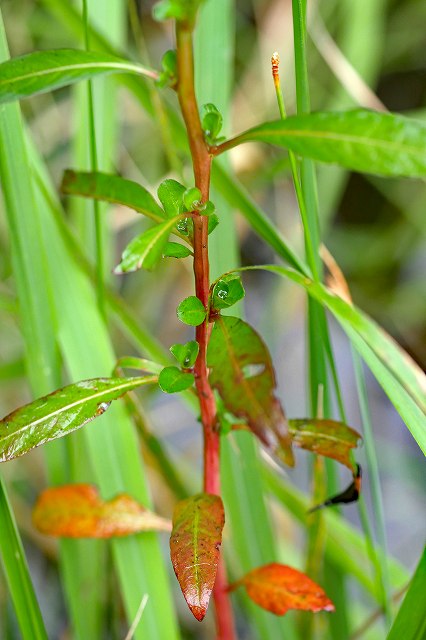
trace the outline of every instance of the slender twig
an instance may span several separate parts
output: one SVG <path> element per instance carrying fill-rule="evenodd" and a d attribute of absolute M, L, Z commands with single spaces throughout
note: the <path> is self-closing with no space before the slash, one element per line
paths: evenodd
<path fill-rule="evenodd" d="M 192 34 L 192 25 L 188 22 L 177 22 L 176 33 L 178 77 L 177 91 L 180 105 L 187 131 L 193 166 L 195 186 L 199 188 L 205 203 L 209 197 L 211 162 L 212 158 L 204 139 L 194 87 L 194 68 Z M 220 495 L 220 473 L 219 462 L 220 440 L 216 414 L 216 405 L 214 395 L 209 383 L 206 359 L 210 328 L 208 316 L 206 321 L 196 328 L 196 339 L 199 345 L 199 353 L 194 369 L 204 435 L 204 492 Z M 195 215 L 193 219 L 194 231 L 194 261 L 195 293 L 207 310 L 209 297 L 208 221 L 207 216 Z M 232 610 L 227 590 L 225 567 L 222 558 L 219 564 L 213 595 L 215 606 L 219 640 L 233 640 L 235 636 Z"/>

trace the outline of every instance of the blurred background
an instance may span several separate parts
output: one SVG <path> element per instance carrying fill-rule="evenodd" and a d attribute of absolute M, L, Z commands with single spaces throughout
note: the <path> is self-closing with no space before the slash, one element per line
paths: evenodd
<path fill-rule="evenodd" d="M 426 359 L 426 185 L 420 180 L 389 180 L 344 172 L 336 167 L 317 167 L 322 240 L 343 271 L 356 304 L 379 322 L 424 369 Z M 421 0 L 319 0 L 309 3 L 309 67 L 313 110 L 355 108 L 387 109 L 422 119 L 426 118 L 426 3 Z M 219 96 L 211 92 L 217 80 L 203 77 L 203 69 L 196 67 L 202 102 L 215 102 L 224 113 L 226 136 L 278 116 L 270 65 L 271 53 L 278 51 L 281 58 L 281 80 L 288 113 L 295 112 L 291 2 L 287 0 L 241 0 L 236 3 L 235 36 L 232 77 Z M 423 547 L 426 529 L 425 466 L 421 452 L 374 378 L 367 372 L 368 391 L 383 492 L 389 552 L 412 572 Z M 97 127 L 103 132 L 99 166 L 140 182 L 154 192 L 166 176 L 191 182 L 191 172 L 167 130 L 144 113 L 129 92 L 112 84 L 97 86 Z M 305 295 L 292 285 L 264 274 L 247 274 L 244 313 L 267 341 L 274 358 L 282 401 L 289 417 L 304 417 L 307 413 Z M 51 637 L 64 638 L 64 606 L 55 563 L 56 543 L 37 534 L 31 524 L 31 504 L 46 482 L 42 456 L 38 451 L 2 467 L 10 486 L 16 516 L 28 550 L 32 572 L 49 618 Z M 190 260 L 168 260 L 160 266 L 160 274 L 139 273 L 109 280 L 143 324 L 164 346 L 191 338 L 193 333 L 175 320 L 176 303 L 194 291 Z M 303 239 L 286 153 L 266 146 L 245 145 L 231 152 L 227 161 L 241 182 L 299 254 L 303 252 Z M 57 186 L 65 169 L 84 162 L 84 110 L 78 103 L 80 88 L 63 90 L 24 101 L 22 107 L 29 128 Z M 0 208 L 0 409 L 2 416 L 31 398 L 25 372 L 9 243 L 4 216 Z M 65 8 L 53 0 L 2 0 L 1 5 L 12 57 L 38 49 L 82 46 Z M 97 29 L 123 50 L 158 69 L 163 52 L 173 46 L 172 25 L 155 23 L 151 17 L 152 2 L 129 3 L 129 12 L 125 1 L 115 17 L 103 16 L 99 6 L 93 19 Z M 176 396 L 146 395 L 152 427 L 188 469 L 200 468 L 200 443 L 198 423 Z M 251 229 L 246 220 L 219 198 L 217 205 L 221 225 L 235 224 L 239 243 L 238 258 L 243 265 L 277 262 L 273 252 Z M 339 327 L 331 320 L 332 337 L 349 423 L 359 430 L 360 418 L 349 343 Z M 103 209 L 110 230 L 106 269 L 110 274 L 128 240 L 144 228 L 145 222 L 131 211 L 120 208 Z M 87 203 L 65 201 L 67 220 L 78 237 L 84 238 L 89 258 L 93 255 Z M 212 237 L 213 277 L 230 267 L 235 259 L 218 235 Z M 301 453 L 290 481 L 308 491 L 308 456 Z M 172 500 L 157 475 L 152 475 L 152 487 L 160 511 L 170 511 Z M 134 345 L 123 332 L 111 327 L 117 355 L 137 354 Z M 0 572 L 0 614 L 7 620 L 8 638 L 14 638 L 14 624 Z M 118 91 L 119 106 L 116 119 L 107 102 L 109 90 Z M 358 527 L 357 508 L 348 506 L 345 515 Z M 177 104 L 171 91 L 162 91 L 161 101 Z M 301 549 L 297 526 L 290 531 L 295 547 Z M 367 476 L 364 483 L 367 505 L 371 506 Z M 343 487 L 349 479 L 342 473 Z"/>

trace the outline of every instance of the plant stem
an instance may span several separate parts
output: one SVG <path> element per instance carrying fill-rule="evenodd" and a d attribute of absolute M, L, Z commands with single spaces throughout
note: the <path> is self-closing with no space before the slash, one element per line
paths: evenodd
<path fill-rule="evenodd" d="M 200 189 L 204 203 L 209 199 L 211 164 L 212 158 L 205 142 L 200 120 L 194 85 L 194 68 L 192 34 L 192 25 L 186 22 L 177 22 L 176 31 L 178 78 L 178 97 L 188 136 L 196 187 Z M 196 328 L 196 339 L 199 345 L 199 353 L 194 369 L 197 393 L 199 398 L 204 440 L 204 477 L 203 488 L 206 493 L 220 495 L 220 438 L 217 423 L 215 398 L 209 383 L 206 358 L 210 329 L 208 317 L 205 322 Z M 194 233 L 194 260 L 195 294 L 208 309 L 209 292 L 208 218 L 198 214 L 193 217 Z M 215 603 L 218 639 L 223 640 L 234 640 L 235 634 L 232 609 L 227 591 L 227 584 L 225 567 L 221 557 L 219 563 L 213 595 Z"/>

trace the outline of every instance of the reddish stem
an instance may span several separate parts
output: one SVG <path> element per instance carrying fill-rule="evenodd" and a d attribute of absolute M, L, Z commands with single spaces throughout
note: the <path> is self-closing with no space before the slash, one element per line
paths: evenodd
<path fill-rule="evenodd" d="M 187 131 L 191 153 L 196 187 L 200 189 L 204 203 L 209 199 L 210 175 L 212 157 L 204 139 L 194 87 L 194 69 L 192 39 L 192 25 L 178 21 L 176 30 L 178 77 L 178 97 Z M 206 357 L 210 330 L 208 317 L 205 322 L 196 328 L 196 339 L 199 345 L 199 353 L 194 369 L 197 393 L 199 398 L 204 440 L 204 492 L 220 495 L 220 440 L 217 422 L 215 397 L 209 383 Z M 208 217 L 196 214 L 193 218 L 194 230 L 194 259 L 195 293 L 207 310 L 209 295 Z M 218 634 L 218 640 L 235 640 L 233 615 L 228 594 L 225 567 L 222 559 L 220 559 L 213 594 L 215 605 Z"/>

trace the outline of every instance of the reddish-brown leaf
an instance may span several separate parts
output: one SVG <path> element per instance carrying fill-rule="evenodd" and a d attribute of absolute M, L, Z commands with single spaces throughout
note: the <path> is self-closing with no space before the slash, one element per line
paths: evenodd
<path fill-rule="evenodd" d="M 173 528 L 170 540 L 171 558 L 175 573 L 186 601 L 195 618 L 201 621 L 205 616 L 216 577 L 222 533 L 225 518 L 223 504 L 220 496 L 202 493 L 185 500 L 181 501 L 176 505 L 173 517 Z"/>
<path fill-rule="evenodd" d="M 42 533 L 60 537 L 83 538 L 109 538 L 115 536 L 122 536 L 144 531 L 171 531 L 171 522 L 146 509 L 125 493 L 107 501 L 102 500 L 96 487 L 86 484 L 73 484 L 47 489 L 40 495 L 33 513 L 33 521 L 35 525 Z"/>
<path fill-rule="evenodd" d="M 272 563 L 258 568 L 250 572 L 237 582 L 230 586 L 230 591 L 241 585 L 245 586 L 247 593 L 252 600 L 261 607 L 277 615 L 284 615 L 289 609 L 297 609 L 318 612 L 322 610 L 329 611 L 334 611 L 334 605 L 321 588 L 307 576 L 301 572 L 288 566 L 276 563 Z"/>
<path fill-rule="evenodd" d="M 354 467 L 350 457 L 350 453 L 352 449 L 357 447 L 358 441 L 362 438 L 359 433 L 344 423 L 326 419 L 305 419 L 289 419 L 289 430 L 293 445 L 336 460 L 347 467 L 354 472 Z"/>
<path fill-rule="evenodd" d="M 283 460 L 292 467 L 294 462 L 287 422 L 281 404 L 274 394 L 276 384 L 274 371 L 271 358 L 267 348 L 260 336 L 251 326 L 238 318 L 227 316 L 219 316 L 215 321 L 208 347 L 207 360 L 211 370 L 209 379 L 212 386 L 217 389 L 227 410 L 239 418 L 245 419 L 250 428 L 264 444 L 274 452 L 279 445 Z"/>

